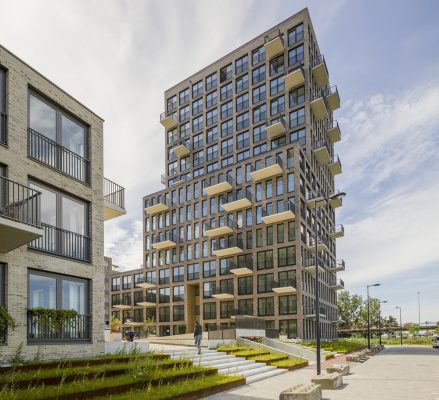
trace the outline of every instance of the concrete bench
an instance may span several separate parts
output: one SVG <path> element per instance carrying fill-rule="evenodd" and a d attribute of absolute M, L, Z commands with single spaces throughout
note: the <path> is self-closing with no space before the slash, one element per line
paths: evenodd
<path fill-rule="evenodd" d="M 333 372 L 335 373 L 325 374 L 319 375 L 310 380 L 315 384 L 321 385 L 322 389 L 328 390 L 332 390 L 337 388 L 338 387 L 343 384 L 342 375 L 341 373 Z"/>
<path fill-rule="evenodd" d="M 362 355 L 358 353 L 353 353 L 346 356 L 346 361 L 353 362 L 362 362 L 368 359 Z"/>
<path fill-rule="evenodd" d="M 282 391 L 279 396 L 279 400 L 321 400 L 322 396 L 322 386 L 318 385 L 312 383 L 310 384 L 298 384 Z"/>
<path fill-rule="evenodd" d="M 335 364 L 326 368 L 326 372 L 330 374 L 331 373 L 339 373 L 343 375 L 346 375 L 350 373 L 350 366 L 347 364 Z"/>

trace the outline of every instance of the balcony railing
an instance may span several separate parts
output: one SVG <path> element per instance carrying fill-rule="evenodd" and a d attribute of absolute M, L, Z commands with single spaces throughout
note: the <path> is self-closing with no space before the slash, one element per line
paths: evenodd
<path fill-rule="evenodd" d="M 247 307 L 241 307 L 243 308 L 233 309 L 232 314 L 233 317 L 240 316 L 253 316 L 254 314 L 253 308 Z"/>
<path fill-rule="evenodd" d="M 342 259 L 338 260 L 335 260 L 337 261 L 331 263 L 329 268 L 330 272 L 336 272 L 345 271 L 345 261 Z"/>
<path fill-rule="evenodd" d="M 234 286 L 232 282 L 231 284 L 221 285 L 219 287 L 215 287 L 211 289 L 211 296 L 218 299 L 233 299 L 234 297 Z"/>
<path fill-rule="evenodd" d="M 314 276 L 316 272 L 316 261 L 315 257 L 311 257 L 304 260 L 303 261 L 303 268 L 310 274 Z M 326 272 L 325 271 L 325 264 L 323 259 L 319 257 L 318 260 L 318 269 L 320 273 Z"/>
<path fill-rule="evenodd" d="M 204 233 L 209 237 L 223 236 L 227 234 L 233 233 L 234 230 L 238 228 L 232 217 L 228 216 L 227 218 L 215 219 L 211 221 L 207 222 L 207 221 L 203 223 Z"/>
<path fill-rule="evenodd" d="M 120 297 L 122 298 L 115 299 L 112 303 L 112 307 L 116 308 L 120 308 L 122 309 L 127 308 L 125 309 L 131 308 L 132 304 L 131 299 L 131 297 Z"/>
<path fill-rule="evenodd" d="M 89 262 L 91 261 L 91 253 L 90 249 L 91 245 L 91 238 L 80 234 L 42 223 L 42 225 L 44 232 L 44 236 L 29 243 L 28 247 L 32 249 L 65 257 L 77 260 Z"/>
<path fill-rule="evenodd" d="M 266 224 L 270 224 L 289 220 L 293 220 L 295 217 L 295 207 L 294 203 L 290 200 L 286 200 L 284 201 L 278 202 L 273 205 L 275 209 L 270 211 L 264 208 L 263 211 L 262 221 Z"/>
<path fill-rule="evenodd" d="M 272 289 L 275 293 L 282 294 L 292 294 L 296 292 L 296 280 L 291 278 L 290 279 L 286 278 L 285 279 L 281 279 L 278 281 L 273 281 L 272 288 Z"/>
<path fill-rule="evenodd" d="M 64 174 L 69 176 L 81 182 L 90 183 L 90 161 L 83 157 L 64 147 L 52 140 L 30 128 L 28 130 L 28 156 L 33 159 L 59 171 Z"/>
<path fill-rule="evenodd" d="M 341 237 L 345 236 L 344 235 L 344 226 L 341 224 L 339 224 L 335 226 L 331 226 L 329 230 L 329 236 L 333 239 Z"/>
<path fill-rule="evenodd" d="M 227 173 L 213 176 L 207 179 L 207 185 L 204 189 L 204 191 L 208 196 L 212 196 L 232 189 L 233 179 L 230 174 Z"/>
<path fill-rule="evenodd" d="M 6 145 L 7 143 L 7 114 L 0 112 L 0 143 Z"/>
<path fill-rule="evenodd" d="M 332 121 L 332 123 L 328 125 L 327 133 L 328 139 L 333 143 L 337 142 L 341 140 L 341 134 L 339 126 L 337 121 Z"/>
<path fill-rule="evenodd" d="M 124 193 L 125 189 L 121 186 L 113 182 L 106 178 L 104 178 L 104 199 L 110 203 L 122 209 L 126 208 L 125 207 L 125 198 Z"/>
<path fill-rule="evenodd" d="M 91 338 L 91 317 L 88 315 L 80 315 L 67 319 L 59 328 L 55 329 L 51 320 L 43 318 L 31 310 L 28 310 L 27 324 L 28 328 L 28 342 L 50 342 L 89 341 Z"/>
<path fill-rule="evenodd" d="M 314 252 L 316 247 L 317 247 L 317 251 L 328 250 L 328 241 L 324 238 L 318 237 L 317 240 L 317 244 L 316 246 L 316 241 L 314 237 L 309 237 L 308 240 L 308 250 Z"/>
<path fill-rule="evenodd" d="M 251 165 L 251 170 L 250 174 L 253 181 L 259 181 L 263 179 L 267 179 L 280 174 L 283 172 L 283 162 L 282 157 L 279 153 L 277 155 L 267 158 L 260 160 L 253 165 Z"/>
<path fill-rule="evenodd" d="M 319 55 L 311 60 L 311 63 L 312 73 L 316 83 L 319 87 L 324 87 L 328 84 L 329 78 L 329 74 L 325 60 L 324 56 L 323 55 Z"/>
<path fill-rule="evenodd" d="M 223 241 L 216 240 L 213 247 L 214 254 L 219 257 L 231 256 L 236 255 L 242 253 L 243 249 L 243 243 L 241 239 L 233 238 L 228 238 Z"/>
<path fill-rule="evenodd" d="M 309 307 L 304 307 L 303 310 L 304 316 L 306 316 L 311 317 L 311 318 L 316 316 L 316 307 L 314 306 L 307 306 Z M 326 315 L 326 309 L 322 306 L 320 306 L 320 313 L 319 311 L 320 317 L 325 317 Z"/>
<path fill-rule="evenodd" d="M 246 189 L 241 189 L 243 190 L 238 191 L 231 196 L 227 196 L 227 198 L 221 206 L 223 210 L 228 212 L 235 211 L 249 207 L 252 205 L 252 195 L 250 191 Z"/>

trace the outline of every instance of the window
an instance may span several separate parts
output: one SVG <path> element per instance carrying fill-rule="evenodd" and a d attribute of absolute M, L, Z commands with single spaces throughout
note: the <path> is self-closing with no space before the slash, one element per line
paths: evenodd
<path fill-rule="evenodd" d="M 274 315 L 274 297 L 266 297 L 262 298 L 258 298 L 258 315 L 261 316 L 269 316 Z"/>
<path fill-rule="evenodd" d="M 203 263 L 203 277 L 206 278 L 212 277 L 216 276 L 216 264 L 214 260 L 212 261 L 208 261 Z"/>
<path fill-rule="evenodd" d="M 159 303 L 169 303 L 170 301 L 170 288 L 168 287 L 166 288 L 160 288 L 159 291 Z"/>
<path fill-rule="evenodd" d="M 192 280 L 199 279 L 199 264 L 189 264 L 187 268 L 187 278 L 188 280 Z"/>
<path fill-rule="evenodd" d="M 179 101 L 180 105 L 182 105 L 189 101 L 189 88 L 187 88 L 185 89 L 179 93 Z"/>
<path fill-rule="evenodd" d="M 242 95 L 237 97 L 236 100 L 236 112 L 239 112 L 249 106 L 249 97 L 248 93 L 246 93 Z"/>
<path fill-rule="evenodd" d="M 240 277 L 242 278 L 238 278 L 238 295 L 244 295 L 253 294 L 253 277 Z"/>
<path fill-rule="evenodd" d="M 201 81 L 198 82 L 192 85 L 192 97 L 194 98 L 202 94 L 203 92 L 203 82 Z"/>
<path fill-rule="evenodd" d="M 208 130 L 207 129 L 206 136 L 206 143 L 211 143 L 217 140 L 218 136 L 218 130 L 216 126 L 212 128 Z"/>
<path fill-rule="evenodd" d="M 250 158 L 250 150 L 246 150 L 237 154 L 237 162 L 240 162 L 249 158 Z"/>
<path fill-rule="evenodd" d="M 232 101 L 230 101 L 221 105 L 221 118 L 225 118 L 231 116 L 233 112 L 233 105 Z"/>
<path fill-rule="evenodd" d="M 249 87 L 249 79 L 248 74 L 246 74 L 241 77 L 237 79 L 236 80 L 236 93 L 239 93 L 245 90 Z"/>
<path fill-rule="evenodd" d="M 266 116 L 266 104 L 264 104 L 259 107 L 253 109 L 253 123 L 257 123 L 262 121 L 265 120 Z"/>
<path fill-rule="evenodd" d="M 270 108 L 271 116 L 281 113 L 285 111 L 285 98 L 282 94 L 282 96 L 275 98 L 277 99 L 272 100 L 270 104 Z"/>
<path fill-rule="evenodd" d="M 220 259 L 220 275 L 225 275 L 230 274 L 230 269 L 233 268 L 233 264 L 232 261 L 234 261 L 230 258 L 222 258 L 224 259 Z"/>
<path fill-rule="evenodd" d="M 253 89 L 252 94 L 252 103 L 255 104 L 256 104 L 266 99 L 266 86 L 265 84 L 263 85 Z"/>
<path fill-rule="evenodd" d="M 190 112 L 189 105 L 183 106 L 185 107 L 180 108 L 179 112 L 179 116 L 180 122 L 186 121 L 190 116 Z"/>
<path fill-rule="evenodd" d="M 216 303 L 212 302 L 210 303 L 204 303 L 203 306 L 203 317 L 205 320 L 212 319 L 216 319 Z"/>
<path fill-rule="evenodd" d="M 221 83 L 226 81 L 232 78 L 232 73 L 233 75 L 232 68 L 232 64 L 230 64 L 220 69 L 220 81 Z"/>
<path fill-rule="evenodd" d="M 220 318 L 229 318 L 233 315 L 234 306 L 234 302 L 232 301 L 224 301 L 220 303 Z"/>
<path fill-rule="evenodd" d="M 173 289 L 173 301 L 184 301 L 184 286 L 174 286 Z"/>
<path fill-rule="evenodd" d="M 287 176 L 287 190 L 290 194 L 290 192 L 294 192 L 294 173 L 289 173 Z"/>
<path fill-rule="evenodd" d="M 253 316 L 253 299 L 241 299 L 243 300 L 238 300 L 238 307 L 239 315 L 248 315 Z"/>
<path fill-rule="evenodd" d="M 301 45 L 297 47 L 290 50 L 289 49 L 288 56 L 288 64 L 291 65 L 295 64 L 301 61 L 303 61 L 304 57 L 304 47 L 305 46 Z"/>
<path fill-rule="evenodd" d="M 252 71 L 252 83 L 253 85 L 263 81 L 265 81 L 266 75 L 266 69 L 265 64 L 253 70 Z"/>
<path fill-rule="evenodd" d="M 155 284 L 156 282 L 156 271 L 148 271 L 146 274 L 146 281 L 149 283 L 151 283 Z"/>
<path fill-rule="evenodd" d="M 185 281 L 184 280 L 184 267 L 182 266 L 178 267 L 174 267 L 173 270 L 173 283 Z"/>
<path fill-rule="evenodd" d="M 204 299 L 213 297 L 212 296 L 215 288 L 215 282 L 213 281 L 209 282 L 204 282 L 203 285 L 203 297 Z"/>
<path fill-rule="evenodd" d="M 206 90 L 210 90 L 210 89 L 215 87 L 217 84 L 217 74 L 216 72 L 206 77 Z"/>
<path fill-rule="evenodd" d="M 298 88 L 291 91 L 290 90 L 289 97 L 289 107 L 292 108 L 304 103 L 305 99 L 305 90 L 303 86 Z"/>
<path fill-rule="evenodd" d="M 236 130 L 238 131 L 242 129 L 247 128 L 249 125 L 249 115 L 248 111 L 244 113 L 237 116 L 236 119 Z"/>
<path fill-rule="evenodd" d="M 40 184 L 30 182 L 29 186 L 33 189 L 37 190 L 42 193 L 41 198 L 41 220 L 45 235 L 41 238 L 29 243 L 29 247 L 33 249 L 62 256 L 89 262 L 91 260 L 90 249 L 90 239 L 88 236 L 89 224 L 88 217 L 89 213 L 87 204 L 77 199 Z"/>
<path fill-rule="evenodd" d="M 278 267 L 289 266 L 295 265 L 296 263 L 296 247 L 294 246 L 287 246 L 289 247 L 279 248 L 278 251 Z"/>
<path fill-rule="evenodd" d="M 203 99 L 201 98 L 192 103 L 192 115 L 194 115 L 198 114 L 203 111 Z"/>
<path fill-rule="evenodd" d="M 116 277 L 112 278 L 112 283 L 111 290 L 114 291 L 119 291 L 120 289 L 120 277 Z"/>
<path fill-rule="evenodd" d="M 165 268 L 167 269 L 163 269 L 159 270 L 159 284 L 169 284 L 170 282 L 170 272 L 169 268 Z"/>
<path fill-rule="evenodd" d="M 239 150 L 245 147 L 249 146 L 250 142 L 250 136 L 249 131 L 244 131 L 246 132 L 241 133 L 236 136 L 236 140 L 237 150 Z"/>
<path fill-rule="evenodd" d="M 271 96 L 276 94 L 284 90 L 284 77 L 282 76 L 279 77 L 274 79 L 270 81 L 270 94 Z"/>
<path fill-rule="evenodd" d="M 290 142 L 292 143 L 298 141 L 302 146 L 306 144 L 306 133 L 305 128 L 298 130 L 290 133 Z"/>
<path fill-rule="evenodd" d="M 239 74 L 246 71 L 248 68 L 248 56 L 246 55 L 240 58 L 235 61 L 235 73 L 238 74 Z"/>
<path fill-rule="evenodd" d="M 208 108 L 212 107 L 217 104 L 217 91 L 214 91 L 206 95 L 206 108 Z"/>
<path fill-rule="evenodd" d="M 252 52 L 252 65 L 255 65 L 265 60 L 265 50 L 263 46 L 260 47 Z"/>
<path fill-rule="evenodd" d="M 257 253 L 257 268 L 258 270 L 267 269 L 273 268 L 273 250 L 269 250 L 265 251 L 262 251 Z"/>
<path fill-rule="evenodd" d="M 270 68 L 270 76 L 274 75 L 278 73 L 283 72 L 284 68 L 284 58 L 283 54 L 271 60 L 269 64 Z"/>
<path fill-rule="evenodd" d="M 0 68 L 0 143 L 7 144 L 7 135 L 6 130 L 7 126 L 6 121 L 6 72 Z"/>
<path fill-rule="evenodd" d="M 231 120 L 230 120 L 223 122 L 221 125 L 221 137 L 225 137 L 231 135 L 233 132 L 233 121 Z"/>
<path fill-rule="evenodd" d="M 176 305 L 174 306 L 173 307 L 173 321 L 184 321 L 184 305 Z"/>
<path fill-rule="evenodd" d="M 86 126 L 39 96 L 31 92 L 29 95 L 29 130 L 28 153 L 29 157 L 33 158 L 72 177 L 77 180 L 84 182 L 89 183 L 88 139 Z M 61 151 L 58 146 L 62 146 Z"/>
<path fill-rule="evenodd" d="M 297 338 L 297 320 L 293 319 L 295 320 L 279 320 L 279 332 L 282 332 L 287 335 L 288 338 Z"/>
<path fill-rule="evenodd" d="M 253 131 L 253 142 L 256 143 L 258 142 L 266 139 L 266 125 L 264 124 L 265 125 L 260 125 L 254 128 Z"/>
<path fill-rule="evenodd" d="M 207 161 L 209 161 L 218 158 L 218 145 L 216 144 L 207 148 Z"/>
<path fill-rule="evenodd" d="M 226 85 L 222 86 L 220 90 L 220 100 L 223 101 L 231 97 L 232 97 L 233 91 L 233 87 L 231 82 Z"/>
<path fill-rule="evenodd" d="M 295 126 L 301 125 L 305 123 L 305 108 L 301 108 L 297 110 L 289 113 L 289 124 L 290 128 L 297 127 Z"/>
<path fill-rule="evenodd" d="M 228 154 L 233 152 L 233 138 L 228 139 L 224 140 L 221 143 L 221 154 L 224 155 Z"/>
<path fill-rule="evenodd" d="M 288 46 L 290 46 L 304 38 L 304 33 L 303 24 L 301 24 L 288 31 Z"/>
<path fill-rule="evenodd" d="M 132 278 L 129 274 L 129 276 L 123 276 L 122 279 L 122 289 L 124 290 L 131 289 L 132 287 Z"/>
<path fill-rule="evenodd" d="M 288 240 L 290 241 L 294 241 L 295 239 L 295 223 L 296 222 L 292 221 L 288 223 Z"/>
<path fill-rule="evenodd" d="M 170 307 L 160 307 L 159 310 L 159 322 L 169 322 L 170 320 Z M 161 336 L 164 336 L 164 334 L 162 335 L 161 333 Z M 168 334 L 169 336 L 169 333 Z"/>
<path fill-rule="evenodd" d="M 218 118 L 218 111 L 216 108 L 211 110 L 206 113 L 206 125 L 209 126 L 217 122 Z"/>
<path fill-rule="evenodd" d="M 260 146 L 255 146 L 253 149 L 253 155 L 255 156 L 263 153 L 267 151 L 267 146 L 265 142 L 264 144 L 258 145 Z"/>
<path fill-rule="evenodd" d="M 201 115 L 198 117 L 193 119 L 192 122 L 192 128 L 195 133 L 197 131 L 203 129 L 204 122 L 203 119 L 203 115 Z"/>
<path fill-rule="evenodd" d="M 166 109 L 168 113 L 171 112 L 175 111 L 177 107 L 177 96 L 170 97 L 172 98 L 167 99 L 167 102 Z"/>

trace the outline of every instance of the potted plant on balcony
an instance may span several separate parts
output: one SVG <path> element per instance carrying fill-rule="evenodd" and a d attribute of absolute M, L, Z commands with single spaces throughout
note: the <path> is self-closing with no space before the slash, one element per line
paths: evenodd
<path fill-rule="evenodd" d="M 143 331 L 145 335 L 145 337 L 147 337 L 153 333 L 155 322 L 155 318 L 152 316 L 148 316 L 145 320 L 143 326 Z"/>
<path fill-rule="evenodd" d="M 7 310 L 2 306 L 0 306 L 0 340 L 2 335 L 3 337 L 3 332 L 1 331 L 5 331 L 7 328 L 11 328 L 13 330 L 14 330 L 16 325 L 15 320 Z"/>
<path fill-rule="evenodd" d="M 121 326 L 121 322 L 118 318 L 114 317 L 112 317 L 110 323 L 110 342 L 121 342 L 122 340 Z"/>

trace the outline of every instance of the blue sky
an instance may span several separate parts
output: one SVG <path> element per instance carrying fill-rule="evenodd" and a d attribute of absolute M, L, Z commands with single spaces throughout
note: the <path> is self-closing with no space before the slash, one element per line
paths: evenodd
<path fill-rule="evenodd" d="M 417 321 L 417 291 L 421 291 L 421 320 L 439 320 L 439 234 L 436 226 L 439 221 L 439 46 L 439 3 L 435 1 L 383 1 L 333 0 L 329 1 L 177 0 L 118 1 L 112 0 L 14 0 L 0 0 L 0 43 L 9 49 L 95 111 L 105 119 L 105 175 L 126 187 L 128 216 L 106 223 L 105 249 L 124 268 L 139 267 L 142 262 L 142 195 L 161 189 L 160 175 L 164 170 L 164 131 L 158 120 L 163 108 L 163 91 L 208 64 L 303 8 L 309 8 L 321 50 L 326 56 L 332 84 L 338 85 L 343 107 L 335 113 L 342 130 L 342 142 L 336 145 L 343 165 L 343 175 L 336 177 L 337 187 L 349 193 L 339 214 L 337 220 L 345 225 L 346 237 L 338 240 L 338 257 L 346 260 L 347 270 L 340 275 L 351 292 L 365 295 L 365 284 L 379 282 L 383 285 L 373 289 L 373 294 L 390 302 L 382 308 L 384 313 L 396 315 L 394 306 L 403 306 L 403 321 Z"/>

